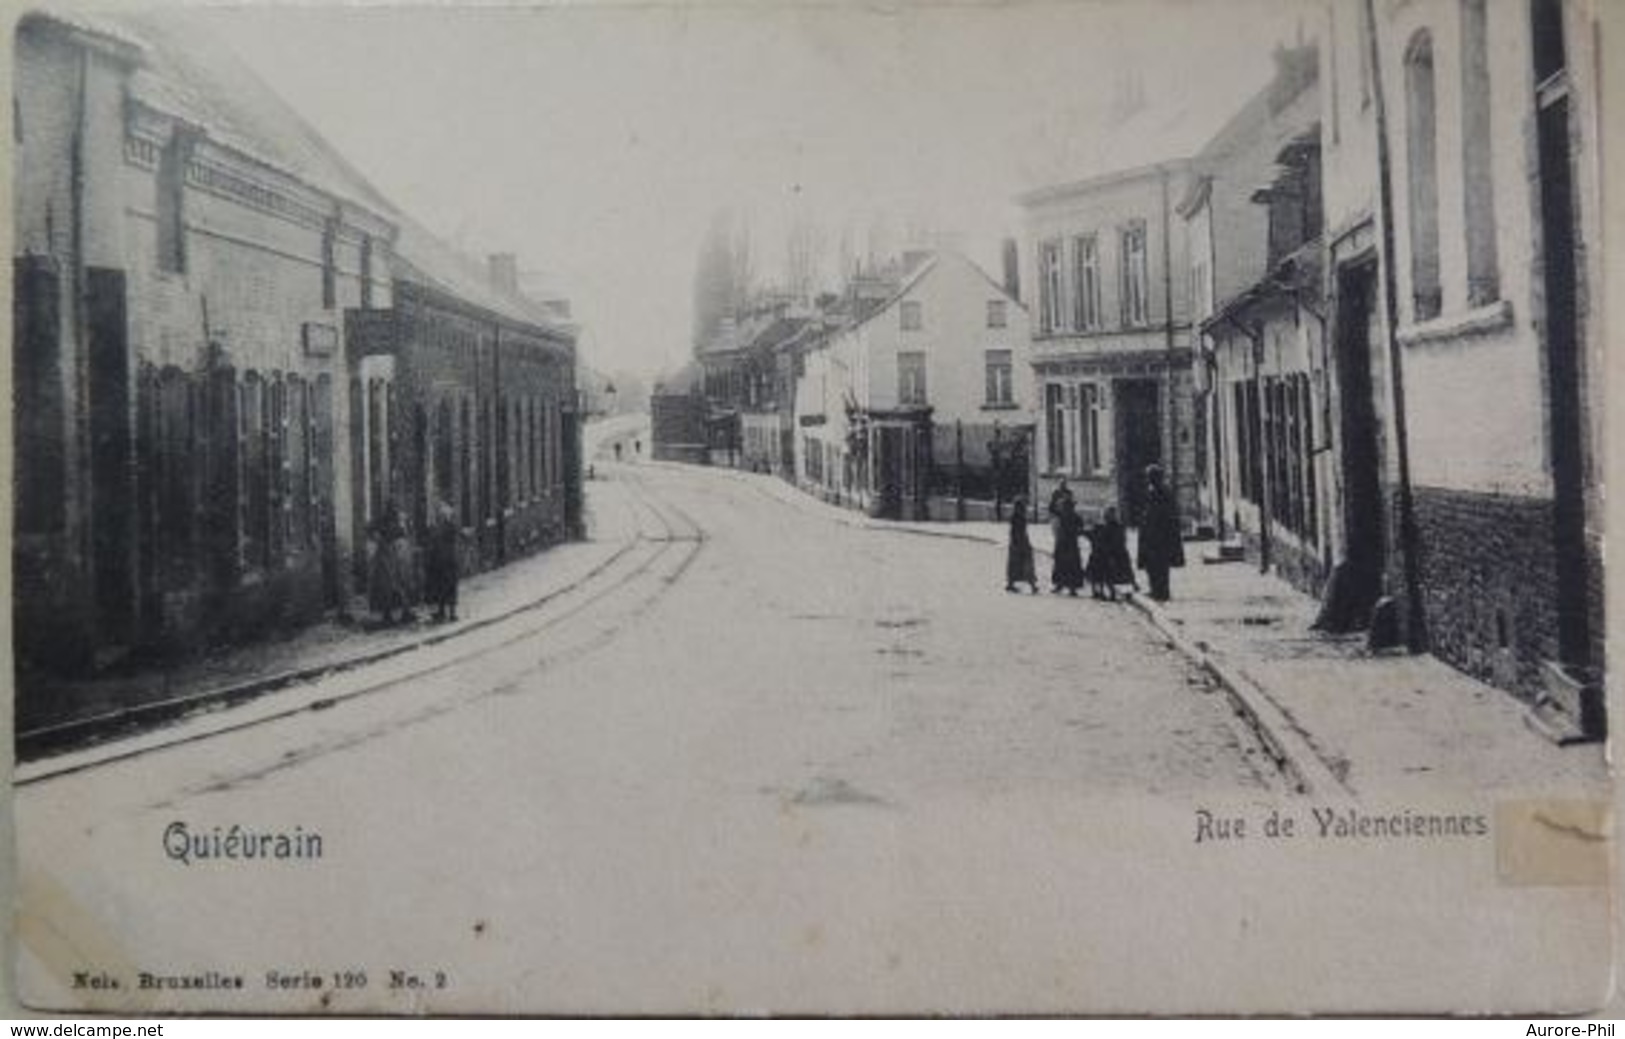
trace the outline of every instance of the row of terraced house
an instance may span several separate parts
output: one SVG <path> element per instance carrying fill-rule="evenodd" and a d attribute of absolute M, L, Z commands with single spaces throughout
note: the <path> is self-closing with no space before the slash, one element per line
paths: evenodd
<path fill-rule="evenodd" d="M 32 698 L 31 674 L 83 673 L 265 636 L 348 610 L 367 585 L 370 529 L 392 507 L 415 537 L 443 503 L 457 516 L 464 573 L 490 568 L 578 533 L 580 508 L 574 330 L 558 311 L 520 295 L 513 256 L 494 257 L 489 269 L 463 259 L 384 198 L 289 107 L 184 16 L 35 15 L 22 19 L 16 36 L 14 229 L 15 629 L 20 725 L 45 723 L 66 707 Z"/>
<path fill-rule="evenodd" d="M 1422 649 L 1523 699 L 1557 739 L 1600 734 L 1603 625 L 1599 458 L 1602 423 L 1597 77 L 1590 6 L 1564 0 L 1360 0 L 1325 4 L 1317 41 L 1276 48 L 1269 82 L 1236 111 L 1204 111 L 1205 96 L 1174 109 L 1146 106 L 1134 90 L 1078 177 L 1020 194 L 1025 233 L 996 282 L 952 250 L 925 251 L 853 276 L 841 293 L 814 304 L 769 299 L 696 348 L 695 394 L 656 398 L 656 449 L 683 439 L 687 457 L 775 472 L 828 499 L 896 518 L 993 517 L 1017 493 L 1039 505 L 1064 477 L 1088 514 L 1116 504 L 1135 521 L 1148 465 L 1162 466 L 1176 492 L 1187 535 L 1213 539 L 1207 557 L 1245 560 L 1321 599 L 1320 627 Z"/>
<path fill-rule="evenodd" d="M 1001 516 L 1013 498 L 1030 494 L 1033 409 L 1027 309 L 1019 301 L 1013 242 L 1004 281 L 994 280 L 960 251 L 950 248 L 913 249 L 893 260 L 860 265 L 839 291 L 812 301 L 768 292 L 723 321 L 716 334 L 700 344 L 686 379 L 653 398 L 655 457 L 725 464 L 779 475 L 826 500 L 896 519 L 960 519 Z"/>

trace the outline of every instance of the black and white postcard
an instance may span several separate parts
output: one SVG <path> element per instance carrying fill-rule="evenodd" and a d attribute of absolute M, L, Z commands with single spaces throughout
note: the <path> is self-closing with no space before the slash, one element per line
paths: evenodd
<path fill-rule="evenodd" d="M 1614 804 L 1608 764 L 1603 54 L 1619 19 L 1588 0 L 1121 0 L 747 4 L 665 1 L 550 5 L 37 4 L 11 12 L 9 533 L 17 998 L 32 1009 L 140 1014 L 1552 1014 L 1594 1011 L 1611 996 Z"/>

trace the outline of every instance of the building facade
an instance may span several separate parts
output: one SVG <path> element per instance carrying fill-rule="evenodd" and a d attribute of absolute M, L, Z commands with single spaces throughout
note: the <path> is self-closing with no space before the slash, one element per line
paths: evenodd
<path fill-rule="evenodd" d="M 24 17 L 15 36 L 14 268 L 15 616 L 19 728 L 49 721 L 63 706 L 47 702 L 31 675 L 80 673 L 180 655 L 293 628 L 349 606 L 366 558 L 365 527 L 381 493 L 424 508 L 423 479 L 444 480 L 428 448 L 441 426 L 412 424 L 416 396 L 374 424 L 373 376 L 389 368 L 423 386 L 417 352 L 398 350 L 389 364 L 353 347 L 381 326 L 439 327 L 441 312 L 489 311 L 465 282 L 447 296 L 432 296 L 401 251 L 404 218 L 304 123 L 184 18 L 123 14 Z M 505 388 L 526 394 L 496 427 L 517 437 L 534 415 L 563 454 L 551 463 L 568 487 L 573 416 L 573 334 L 553 324 L 526 355 L 544 359 Z M 569 507 L 550 508 L 502 545 L 510 554 L 571 528 Z"/>
<path fill-rule="evenodd" d="M 1602 348 L 1594 286 L 1600 285 L 1597 83 L 1592 8 L 1562 0 L 1416 0 L 1329 6 L 1323 69 L 1329 319 L 1340 427 L 1352 435 L 1340 453 L 1347 538 L 1332 613 L 1357 612 L 1371 599 L 1392 603 L 1406 641 L 1530 702 L 1553 733 L 1598 735 L 1602 730 L 1600 678 L 1603 661 L 1602 516 L 1598 461 L 1602 437 Z"/>
<path fill-rule="evenodd" d="M 1081 509 L 1096 514 L 1111 504 L 1121 507 L 1128 523 L 1137 523 L 1148 465 L 1161 464 L 1187 521 L 1195 515 L 1200 412 L 1194 407 L 1188 243 L 1174 208 L 1185 192 L 1190 163 L 1180 158 L 1030 191 L 1017 199 L 1025 212 L 1028 241 L 1026 281 L 1033 304 L 1032 357 L 1038 396 L 1036 459 L 1039 493 L 1047 496 L 1061 478 L 1068 479 Z"/>
<path fill-rule="evenodd" d="M 16 589 L 19 609 L 15 635 L 20 665 L 78 669 L 115 662 L 139 651 L 170 652 L 310 620 L 343 595 L 341 558 L 349 552 L 350 502 L 346 489 L 348 405 L 342 339 L 346 309 L 388 301 L 393 225 L 382 202 L 337 167 L 283 139 L 254 146 L 231 131 L 245 119 L 198 64 L 191 38 L 152 26 L 32 17 L 22 20 L 16 39 L 15 341 L 17 494 Z M 287 117 L 273 108 L 262 125 L 282 126 Z M 169 88 L 179 79 L 204 87 L 187 93 Z"/>
<path fill-rule="evenodd" d="M 1013 441 L 1031 429 L 1034 400 L 1030 372 L 1028 315 L 1021 303 L 965 256 L 950 249 L 911 254 L 891 295 L 854 309 L 854 317 L 806 354 L 796 391 L 797 481 L 807 489 L 887 518 L 929 518 L 931 494 L 941 491 L 943 466 L 963 459 L 944 458 L 937 447 L 945 430 L 960 444 L 970 444 L 975 463 L 1003 429 Z M 1026 490 L 1026 466 L 1021 467 L 1020 489 Z"/>
<path fill-rule="evenodd" d="M 349 314 L 348 358 L 350 365 L 353 525 L 355 544 L 365 544 L 368 530 L 388 505 L 396 507 L 410 535 L 427 531 L 439 507 L 449 506 L 460 528 L 459 552 L 464 573 L 490 569 L 582 533 L 574 333 L 519 297 L 516 289 L 459 284 L 451 264 L 459 262 L 410 229 L 404 234 L 392 307 Z M 367 574 L 365 553 L 353 554 L 358 583 Z"/>
<path fill-rule="evenodd" d="M 1327 374 L 1321 264 L 1320 104 L 1316 47 L 1278 48 L 1275 77 L 1194 158 L 1191 188 L 1179 207 L 1188 237 L 1194 318 L 1198 325 L 1197 403 L 1207 435 L 1199 450 L 1198 517 L 1228 546 L 1238 546 L 1249 560 L 1317 596 L 1329 572 L 1338 541 L 1333 473 L 1335 442 L 1327 417 Z"/>

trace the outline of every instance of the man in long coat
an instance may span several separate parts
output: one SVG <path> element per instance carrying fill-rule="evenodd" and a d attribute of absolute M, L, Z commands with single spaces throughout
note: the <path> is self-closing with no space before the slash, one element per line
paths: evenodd
<path fill-rule="evenodd" d="M 434 608 L 434 619 L 441 621 L 457 621 L 458 581 L 459 577 L 458 532 L 453 508 L 447 502 L 439 502 L 435 521 L 428 532 L 424 556 L 425 590 L 427 600 Z"/>
<path fill-rule="evenodd" d="M 1183 567 L 1185 562 L 1178 513 L 1172 494 L 1166 486 L 1161 467 L 1153 464 L 1146 469 L 1148 487 L 1143 506 L 1138 538 L 1137 565 L 1148 574 L 1151 598 L 1161 603 L 1170 599 L 1169 572 L 1171 567 Z"/>

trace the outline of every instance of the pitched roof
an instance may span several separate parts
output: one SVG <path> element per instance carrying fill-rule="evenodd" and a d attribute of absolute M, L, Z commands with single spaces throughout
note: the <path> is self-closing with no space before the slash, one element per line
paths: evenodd
<path fill-rule="evenodd" d="M 112 11 L 94 16 L 97 23 L 131 38 L 142 49 L 141 64 L 130 77 L 130 93 L 136 99 L 203 128 L 211 137 L 235 151 L 296 178 L 332 196 L 387 215 L 394 209 L 381 192 L 312 126 L 207 29 L 183 11 Z"/>
<path fill-rule="evenodd" d="M 807 327 L 815 322 L 815 318 L 808 316 L 778 317 L 755 334 L 749 341 L 748 348 L 752 350 L 771 351 L 797 338 Z"/>
<path fill-rule="evenodd" d="M 1237 84 L 1226 83 L 1220 89 L 1197 89 L 1182 91 L 1176 100 L 1142 108 L 1098 134 L 1080 135 L 1074 139 L 1077 145 L 1066 159 L 1063 178 L 1036 185 L 1016 195 L 1018 203 L 1029 204 L 1122 179 L 1154 173 L 1159 167 L 1184 165 L 1189 162 L 1255 93 L 1267 77 L 1256 74 Z"/>
<path fill-rule="evenodd" d="M 968 257 L 956 250 L 946 249 L 937 249 L 930 251 L 924 260 L 911 269 L 897 289 L 888 297 L 867 308 L 863 308 L 836 331 L 844 331 L 857 328 L 877 318 L 905 297 L 933 271 L 937 269 L 943 257 L 950 257 L 966 266 L 1003 296 L 1025 310 L 1025 305 L 1009 294 L 1008 290 Z"/>
<path fill-rule="evenodd" d="M 534 326 L 559 336 L 573 337 L 575 325 L 561 320 L 547 305 L 522 294 L 508 293 L 497 288 L 482 267 L 448 245 L 407 214 L 392 208 L 389 216 L 397 223 L 399 233 L 394 246 L 396 275 L 403 280 L 432 287 L 499 316 Z"/>
<path fill-rule="evenodd" d="M 33 16 L 77 31 L 103 37 L 135 51 L 137 64 L 130 77 L 129 91 L 132 98 L 202 129 L 211 139 L 257 163 L 299 181 L 335 199 L 368 210 L 399 228 L 394 247 L 396 275 L 440 290 L 508 320 L 536 326 L 559 335 L 573 335 L 574 325 L 561 321 L 548 307 L 530 298 L 499 290 L 491 283 L 482 266 L 465 258 L 396 206 L 311 125 L 195 17 L 179 10 L 118 12 L 41 13 Z"/>

